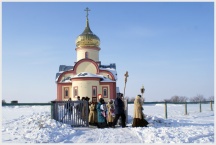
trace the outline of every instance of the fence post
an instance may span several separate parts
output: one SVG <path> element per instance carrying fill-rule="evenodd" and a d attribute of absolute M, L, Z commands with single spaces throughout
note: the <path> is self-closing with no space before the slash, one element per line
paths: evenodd
<path fill-rule="evenodd" d="M 202 111 L 201 104 L 201 100 L 200 102 L 200 107 L 199 105 L 200 111 L 201 112 Z"/>
<path fill-rule="evenodd" d="M 165 102 L 165 117 L 167 120 L 167 102 Z"/>
<path fill-rule="evenodd" d="M 89 110 L 89 105 L 88 101 L 83 102 L 87 104 L 83 107 L 87 107 L 85 108 L 86 112 L 86 127 L 89 127 L 89 122 L 88 117 L 89 119 L 89 115 L 88 108 Z"/>
<path fill-rule="evenodd" d="M 54 107 L 55 101 L 51 101 L 51 119 L 55 119 L 54 116 L 55 110 L 54 112 Z"/>
<path fill-rule="evenodd" d="M 185 102 L 185 115 L 187 115 L 187 102 Z"/>
<path fill-rule="evenodd" d="M 212 103 L 212 99 L 210 102 L 210 106 L 212 112 L 213 110 Z"/>

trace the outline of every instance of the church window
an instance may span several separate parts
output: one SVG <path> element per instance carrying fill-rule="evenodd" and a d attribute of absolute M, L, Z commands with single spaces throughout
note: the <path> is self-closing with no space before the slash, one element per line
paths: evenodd
<path fill-rule="evenodd" d="M 108 97 L 108 87 L 102 87 L 103 97 L 106 98 Z"/>
<path fill-rule="evenodd" d="M 69 87 L 64 87 L 64 98 L 68 98 L 69 96 Z"/>
<path fill-rule="evenodd" d="M 68 96 L 68 90 L 65 90 L 65 96 Z"/>
<path fill-rule="evenodd" d="M 76 86 L 74 87 L 73 88 L 73 97 L 74 97 L 78 96 L 78 87 Z"/>
<path fill-rule="evenodd" d="M 88 52 L 85 52 L 85 58 L 88 59 Z"/>
<path fill-rule="evenodd" d="M 97 97 L 97 86 L 92 86 L 92 97 Z"/>

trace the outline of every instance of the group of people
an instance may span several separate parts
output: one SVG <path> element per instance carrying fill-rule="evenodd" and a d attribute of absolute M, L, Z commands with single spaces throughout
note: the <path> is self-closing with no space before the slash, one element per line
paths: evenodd
<path fill-rule="evenodd" d="M 103 98 L 100 98 L 98 103 L 92 103 L 89 107 L 90 111 L 89 116 L 89 124 L 92 125 L 97 125 L 98 128 L 103 128 L 110 127 L 115 128 L 115 127 L 120 117 L 121 119 L 121 125 L 123 128 L 126 127 L 126 121 L 125 104 L 123 98 L 123 94 L 121 94 L 114 100 L 109 100 L 107 104 L 105 102 Z M 144 112 L 143 114 L 143 109 L 142 104 L 143 106 L 143 101 L 141 97 L 141 95 L 137 95 L 134 101 L 134 117 L 132 125 L 132 127 L 147 127 L 148 123 L 149 124 L 145 119 Z"/>
<path fill-rule="evenodd" d="M 115 124 L 116 125 L 119 118 L 120 117 L 121 117 L 122 127 L 126 127 L 126 122 L 125 107 L 124 103 L 121 97 L 117 97 L 115 100 L 111 99 L 106 103 L 105 104 L 105 100 L 100 96 L 99 97 L 99 102 L 95 103 L 91 103 L 91 104 L 89 107 L 90 110 L 89 115 L 89 124 L 92 125 L 97 125 L 98 128 L 104 128 L 111 127 L 115 128 Z"/>
<path fill-rule="evenodd" d="M 88 103 L 89 105 L 89 102 L 90 98 L 88 97 L 82 97 L 82 99 L 80 99 L 80 96 L 77 96 L 77 101 L 87 101 L 87 104 L 79 103 L 81 102 L 72 103 L 71 100 L 72 102 L 71 98 L 69 98 L 67 103 L 66 103 L 64 107 L 66 110 L 66 115 L 67 113 L 69 117 L 67 118 L 70 120 L 71 120 L 71 116 L 73 111 L 73 107 L 75 108 L 76 112 L 76 114 L 79 118 L 84 119 L 85 119 L 86 114 L 85 116 L 86 111 L 85 107 Z M 89 110 L 88 111 L 89 113 Z"/>
<path fill-rule="evenodd" d="M 120 117 L 121 119 L 121 125 L 123 128 L 126 127 L 126 119 L 125 106 L 126 108 L 123 98 L 123 94 L 119 94 L 115 100 L 111 99 L 106 103 L 104 99 L 103 99 L 100 94 L 99 99 L 99 101 L 94 103 L 94 102 L 89 103 L 89 100 L 91 100 L 87 97 L 82 97 L 82 101 L 83 100 L 87 101 L 89 105 L 88 110 L 88 115 L 89 113 L 88 120 L 90 125 L 94 125 L 98 127 L 99 128 L 105 128 L 110 127 L 115 128 L 116 125 Z M 147 127 L 148 123 L 149 124 L 145 119 L 144 112 L 143 114 L 143 109 L 142 104 L 143 106 L 143 101 L 141 95 L 137 95 L 134 101 L 134 113 L 132 127 Z M 78 100 L 80 100 L 80 97 L 78 97 Z M 83 108 L 81 112 L 85 111 L 83 110 Z"/>

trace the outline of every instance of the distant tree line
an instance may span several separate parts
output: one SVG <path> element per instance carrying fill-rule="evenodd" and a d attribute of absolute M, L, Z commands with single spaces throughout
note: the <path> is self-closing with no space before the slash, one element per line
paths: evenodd
<path fill-rule="evenodd" d="M 199 95 L 190 98 L 183 96 L 176 96 L 178 95 L 173 96 L 169 99 L 164 99 L 164 101 L 169 102 L 188 102 L 186 101 L 190 102 L 194 102 L 207 101 L 214 101 L 214 96 L 210 96 L 209 98 L 205 98 L 203 95 L 197 94 Z"/>
<path fill-rule="evenodd" d="M 157 102 L 193 102 L 208 101 L 214 101 L 214 96 L 210 96 L 209 98 L 205 98 L 203 95 L 197 94 L 199 95 L 189 98 L 185 96 L 179 96 L 177 95 L 173 96 L 169 99 L 165 99 L 162 101 L 154 101 Z M 128 100 L 128 102 L 134 102 L 135 98 L 136 97 L 130 97 L 127 96 L 124 98 Z M 145 102 L 145 98 L 144 96 L 144 100 Z"/>

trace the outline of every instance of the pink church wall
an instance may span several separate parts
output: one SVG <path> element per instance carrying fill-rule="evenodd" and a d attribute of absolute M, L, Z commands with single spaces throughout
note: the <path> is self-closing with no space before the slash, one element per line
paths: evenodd
<path fill-rule="evenodd" d="M 70 88 L 71 84 L 72 83 L 58 83 L 57 86 L 57 101 L 62 101 L 63 100 L 62 97 L 63 99 L 62 93 L 63 89 L 62 88 L 63 86 L 68 87 Z M 69 93 L 69 97 L 71 97 L 71 93 L 70 93 Z M 70 92 L 73 90 L 69 90 L 69 92 Z"/>

